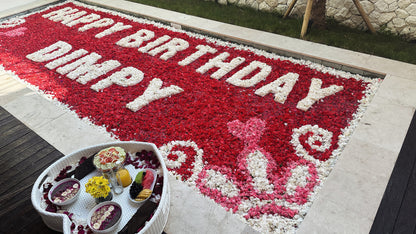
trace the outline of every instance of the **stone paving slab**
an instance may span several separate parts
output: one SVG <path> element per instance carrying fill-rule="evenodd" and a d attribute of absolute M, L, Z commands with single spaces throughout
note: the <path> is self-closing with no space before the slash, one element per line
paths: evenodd
<path fill-rule="evenodd" d="M 0 0 L 0 18 L 3 18 L 7 17 L 26 11 L 40 7 L 41 7 L 48 4 L 54 3 L 60 1 L 58 0 L 12 0 L 14 1 L 8 0 Z"/>
<path fill-rule="evenodd" d="M 331 66 L 348 70 L 355 69 L 363 74 L 378 74 L 386 77 L 381 86 L 330 175 L 319 192 L 306 217 L 297 233 L 368 233 L 370 229 L 394 164 L 399 152 L 416 106 L 416 65 L 409 64 L 292 38 L 231 25 L 121 0 L 89 0 L 84 2 L 94 4 L 150 18 L 213 35 L 271 50 L 284 55 L 314 60 Z M 68 153 L 90 144 L 105 142 L 114 140 L 96 126 L 92 126 L 76 118 L 73 114 L 63 113 L 61 107 L 10 79 L 3 71 L 0 75 L 0 105 L 22 121 L 63 153 Z M 234 215 L 226 211 L 210 200 L 171 177 L 172 184 L 171 197 L 171 210 L 166 229 L 166 233 L 254 233 L 256 232 Z M 29 9 L 27 5 L 7 10 L 0 3 L 0 17 Z M 41 0 L 32 2 L 33 6 L 52 1 Z"/>

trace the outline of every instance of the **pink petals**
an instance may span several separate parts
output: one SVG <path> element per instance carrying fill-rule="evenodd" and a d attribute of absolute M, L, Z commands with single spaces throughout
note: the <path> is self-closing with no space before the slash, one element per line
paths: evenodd
<path fill-rule="evenodd" d="M 5 36 L 10 37 L 14 37 L 24 35 L 24 34 L 27 29 L 26 27 L 19 27 L 19 28 L 12 30 L 11 30 L 4 32 L 0 32 L 0 36 L 4 35 Z"/>

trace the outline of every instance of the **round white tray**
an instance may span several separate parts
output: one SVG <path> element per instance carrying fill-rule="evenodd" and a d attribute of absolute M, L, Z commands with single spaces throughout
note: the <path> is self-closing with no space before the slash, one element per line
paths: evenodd
<path fill-rule="evenodd" d="M 41 216 L 46 225 L 53 230 L 65 233 L 71 233 L 71 222 L 65 214 L 54 213 L 46 211 L 44 205 L 42 206 L 43 189 L 42 186 L 47 178 L 51 179 L 56 177 L 65 166 L 75 164 L 83 157 L 88 157 L 96 153 L 100 150 L 112 146 L 118 146 L 124 148 L 126 152 L 138 152 L 142 150 L 153 151 L 159 160 L 161 165 L 161 173 L 163 176 L 163 184 L 161 197 L 159 205 L 150 221 L 148 221 L 144 227 L 139 233 L 151 233 L 160 234 L 163 230 L 166 224 L 168 216 L 170 203 L 170 199 L 168 179 L 168 173 L 164 161 L 157 148 L 154 144 L 150 143 L 131 141 L 126 142 L 112 142 L 93 146 L 82 149 L 72 153 L 60 159 L 48 167 L 37 179 L 33 186 L 31 196 L 32 203 L 34 207 Z M 123 218 L 117 230 L 121 230 L 135 212 L 140 206 L 131 203 L 127 197 L 129 193 L 129 187 L 127 187 L 121 195 L 114 196 L 113 201 L 119 202 L 123 208 Z M 81 194 L 74 206 L 67 209 L 76 215 L 82 216 L 88 209 L 89 205 L 94 205 L 94 199 L 86 194 L 83 196 Z M 99 172 L 92 172 L 80 181 L 87 180 L 94 174 Z M 134 177 L 134 167 L 128 168 L 133 174 Z"/>

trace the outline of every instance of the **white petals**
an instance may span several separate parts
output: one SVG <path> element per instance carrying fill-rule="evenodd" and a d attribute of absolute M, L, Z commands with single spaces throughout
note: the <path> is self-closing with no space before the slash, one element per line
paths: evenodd
<path fill-rule="evenodd" d="M 293 87 L 297 81 L 299 76 L 297 73 L 289 73 L 287 74 L 282 76 L 278 78 L 274 81 L 260 88 L 255 91 L 255 94 L 263 97 L 270 93 L 274 94 L 274 100 L 279 103 L 284 104 L 290 92 L 292 91 Z"/>
<path fill-rule="evenodd" d="M 93 13 L 92 13 L 88 15 L 87 15 L 72 21 L 66 24 L 67 26 L 71 27 L 78 24 L 82 23 L 87 24 L 85 23 L 90 23 L 96 20 L 101 18 L 101 16 Z"/>
<path fill-rule="evenodd" d="M 177 86 L 173 85 L 169 86 L 170 87 L 161 88 L 163 84 L 163 81 L 157 78 L 154 78 L 150 83 L 148 87 L 145 91 L 144 94 L 140 96 L 133 101 L 127 104 L 126 107 L 135 112 L 137 112 L 137 111 L 151 102 L 162 98 L 169 97 L 169 96 L 183 92 L 183 89 Z"/>
<path fill-rule="evenodd" d="M 292 195 L 294 195 L 296 191 L 295 191 L 298 186 L 301 187 L 305 187 L 307 183 L 307 181 L 306 179 L 309 175 L 309 167 L 304 165 L 298 165 L 297 167 L 291 170 L 291 175 L 286 185 L 286 190 L 287 194 Z"/>
<path fill-rule="evenodd" d="M 217 50 L 209 46 L 205 45 L 197 45 L 195 48 L 198 50 L 192 54 L 178 63 L 178 65 L 183 66 L 189 65 L 191 63 L 195 61 L 204 55 L 208 53 L 214 54 L 213 53 L 217 52 Z"/>
<path fill-rule="evenodd" d="M 113 24 L 114 22 L 115 21 L 109 18 L 104 18 L 99 20 L 98 20 L 89 24 L 86 24 L 82 27 L 78 28 L 78 31 L 83 32 L 90 29 L 94 28 L 98 28 L 108 26 Z M 97 35 L 94 37 L 99 38 Z"/>
<path fill-rule="evenodd" d="M 165 36 L 160 37 L 153 41 L 148 43 L 146 46 L 142 47 L 141 47 L 137 50 L 143 53 L 147 53 L 150 50 L 156 47 L 161 45 L 171 39 L 171 37 L 167 35 L 163 35 Z"/>
<path fill-rule="evenodd" d="M 332 85 L 326 88 L 321 89 L 322 83 L 322 79 L 313 78 L 312 79 L 308 95 L 305 98 L 298 102 L 297 107 L 297 108 L 301 110 L 306 111 L 317 101 L 318 101 L 323 98 L 334 94 L 342 90 L 343 90 L 343 86 Z"/>
<path fill-rule="evenodd" d="M 132 27 L 131 25 L 124 25 L 123 23 L 119 22 L 118 22 L 112 26 L 108 29 L 107 29 L 96 35 L 94 36 L 97 38 L 101 38 L 105 36 L 110 35 L 116 32 L 122 31 L 123 30 L 128 29 Z"/>
<path fill-rule="evenodd" d="M 256 150 L 255 152 L 250 153 L 247 157 L 247 168 L 251 175 L 253 179 L 253 187 L 257 189 L 258 191 L 262 192 L 266 192 L 270 193 L 273 192 L 274 186 L 270 182 L 267 177 L 267 173 L 268 161 L 266 157 L 260 151 Z"/>
<path fill-rule="evenodd" d="M 26 57 L 31 60 L 37 62 L 43 62 L 51 60 L 63 55 L 70 51 L 73 47 L 71 45 L 67 43 L 62 41 L 59 41 L 49 46 L 27 55 Z"/>
<path fill-rule="evenodd" d="M 167 51 L 161 55 L 159 59 L 166 60 L 174 56 L 177 52 L 182 51 L 188 48 L 189 47 L 189 43 L 186 41 L 182 39 L 178 38 L 174 38 L 168 42 L 167 43 L 156 48 L 148 52 L 150 55 L 154 56 L 160 53 L 160 52 Z"/>
<path fill-rule="evenodd" d="M 292 138 L 291 142 L 295 149 L 297 155 L 317 164 L 318 164 L 317 159 L 310 155 L 309 154 L 300 141 L 300 136 L 310 132 L 313 134 L 308 137 L 308 140 L 304 143 L 309 145 L 313 149 L 315 149 L 321 152 L 324 152 L 330 148 L 332 143 L 332 134 L 333 133 L 321 128 L 317 125 L 311 126 L 313 125 L 305 125 L 301 127 L 293 130 Z"/>
<path fill-rule="evenodd" d="M 26 22 L 26 20 L 22 18 L 13 18 L 0 22 L 0 28 L 11 28 L 17 26 Z"/>
<path fill-rule="evenodd" d="M 252 61 L 249 65 L 240 70 L 226 80 L 226 82 L 227 82 L 236 86 L 243 87 L 251 87 L 266 79 L 266 78 L 270 73 L 272 69 L 271 66 L 268 65 L 264 63 L 257 61 Z M 243 78 L 247 76 L 258 68 L 260 69 L 260 71 L 249 79 L 244 79 L 243 81 Z"/>
<path fill-rule="evenodd" d="M 71 63 L 57 69 L 55 70 L 60 74 L 66 74 L 67 77 L 76 81 L 82 84 L 85 84 L 90 81 L 97 78 L 118 67 L 122 64 L 116 60 L 107 60 L 100 64 L 96 63 L 102 56 L 94 52 L 81 58 Z"/>
<path fill-rule="evenodd" d="M 56 59 L 52 61 L 45 65 L 48 69 L 54 69 L 69 62 L 82 56 L 87 54 L 89 52 L 83 49 L 81 49 L 75 51 L 70 54 L 64 56 L 58 59 Z"/>
<path fill-rule="evenodd" d="M 112 85 L 112 84 L 116 84 L 120 86 L 127 87 L 135 85 L 142 81 L 144 77 L 144 73 L 141 71 L 133 67 L 126 67 L 121 70 L 102 80 L 91 86 L 91 90 L 92 89 L 98 92 L 99 91 L 104 89 Z"/>
<path fill-rule="evenodd" d="M 239 57 L 237 57 L 233 59 L 229 62 L 224 62 L 224 60 L 228 58 L 230 54 L 226 52 L 224 52 L 219 55 L 211 59 L 206 63 L 200 67 L 196 70 L 197 72 L 202 74 L 213 68 L 220 68 L 210 76 L 212 77 L 210 78 L 219 79 L 245 61 L 245 58 Z"/>
<path fill-rule="evenodd" d="M 224 196 L 231 197 L 238 196 L 239 194 L 239 189 L 234 185 L 232 181 L 229 180 L 226 176 L 215 170 L 211 169 L 207 170 L 206 169 L 207 177 L 202 179 L 202 181 L 206 187 L 213 189 L 219 190 Z"/>
<path fill-rule="evenodd" d="M 172 141 L 160 147 L 159 150 L 165 162 L 167 167 L 174 169 L 180 167 L 182 163 L 186 161 L 185 157 L 194 157 L 194 162 L 192 163 L 193 167 L 192 171 L 192 175 L 186 182 L 191 186 L 195 187 L 195 181 L 202 170 L 204 166 L 202 159 L 203 155 L 203 150 L 199 148 L 195 142 L 191 141 Z M 184 151 L 180 151 L 180 148 L 176 150 L 172 150 L 176 147 L 192 147 L 196 155 L 186 155 Z M 178 160 L 172 160 L 167 157 L 171 154 L 178 156 Z M 176 175 L 180 178 L 182 176 Z"/>
<path fill-rule="evenodd" d="M 140 30 L 133 34 L 123 38 L 116 42 L 116 46 L 117 45 L 124 47 L 140 47 L 142 43 L 151 39 L 155 36 L 154 32 L 149 30 L 143 29 Z"/>

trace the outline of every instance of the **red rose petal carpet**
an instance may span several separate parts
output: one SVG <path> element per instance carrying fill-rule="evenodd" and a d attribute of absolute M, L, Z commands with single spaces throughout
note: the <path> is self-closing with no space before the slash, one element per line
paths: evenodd
<path fill-rule="evenodd" d="M 69 1 L 34 13 L 0 22 L 0 62 L 4 70 L 12 72 L 27 83 L 66 105 L 81 118 L 87 118 L 96 125 L 102 126 L 121 140 L 132 140 L 152 142 L 158 146 L 165 159 L 170 172 L 222 206 L 243 218 L 256 229 L 262 232 L 293 232 L 304 218 L 315 194 L 327 176 L 380 83 L 380 79 L 371 79 L 339 71 L 306 61 L 286 58 L 250 47 L 236 44 L 173 28 L 158 23 L 79 3 Z"/>

